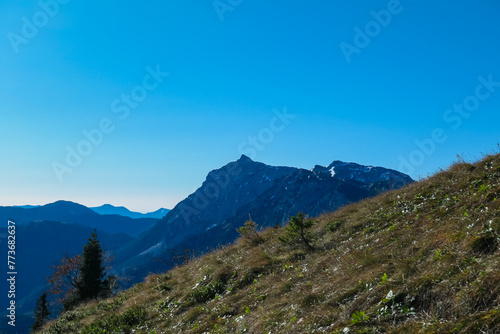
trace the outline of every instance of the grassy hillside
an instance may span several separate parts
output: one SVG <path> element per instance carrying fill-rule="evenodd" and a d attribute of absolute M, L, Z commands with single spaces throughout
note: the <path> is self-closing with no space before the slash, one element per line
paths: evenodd
<path fill-rule="evenodd" d="M 45 327 L 43 333 L 387 333 L 500 333 L 500 258 L 499 254 L 500 216 L 500 155 L 488 157 L 476 164 L 459 163 L 429 179 L 344 208 L 316 219 L 317 223 L 312 229 L 315 236 L 313 252 L 297 242 L 284 243 L 277 238 L 284 235 L 285 228 L 264 230 L 261 234 L 262 242 L 256 245 L 247 239 L 239 239 L 235 244 L 211 253 L 161 275 L 149 276 L 146 281 L 108 300 L 95 301 L 67 313 Z"/>

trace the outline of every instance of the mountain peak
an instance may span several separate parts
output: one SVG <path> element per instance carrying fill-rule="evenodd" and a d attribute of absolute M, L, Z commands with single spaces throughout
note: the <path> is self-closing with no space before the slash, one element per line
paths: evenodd
<path fill-rule="evenodd" d="M 116 206 L 109 204 L 104 204 L 100 207 L 103 208 L 126 208 L 122 206 Z"/>
<path fill-rule="evenodd" d="M 248 163 L 255 162 L 252 159 L 247 156 L 243 154 L 242 154 L 240 158 L 238 160 L 239 163 Z"/>
<path fill-rule="evenodd" d="M 47 208 L 56 208 L 60 209 L 64 208 L 68 209 L 70 208 L 74 209 L 76 208 L 85 211 L 89 210 L 88 208 L 78 203 L 73 202 L 71 201 L 63 200 L 60 200 L 41 206 Z"/>

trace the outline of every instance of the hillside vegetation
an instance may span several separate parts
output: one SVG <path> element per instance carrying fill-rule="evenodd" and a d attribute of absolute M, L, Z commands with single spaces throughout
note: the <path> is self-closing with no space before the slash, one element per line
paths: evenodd
<path fill-rule="evenodd" d="M 306 247 L 300 240 L 283 242 L 286 228 L 266 229 L 256 238 L 240 238 L 237 242 L 160 275 L 151 275 L 142 283 L 109 299 L 89 303 L 64 314 L 58 319 L 45 326 L 43 333 L 500 333 L 500 267 L 499 246 L 500 224 L 500 155 L 490 156 L 475 164 L 457 163 L 448 170 L 399 190 L 388 192 L 315 219 L 316 223 L 310 230 L 313 236 L 313 249 Z"/>

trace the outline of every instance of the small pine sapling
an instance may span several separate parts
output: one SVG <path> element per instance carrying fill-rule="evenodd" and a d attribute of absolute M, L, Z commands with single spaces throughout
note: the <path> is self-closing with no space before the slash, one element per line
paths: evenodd
<path fill-rule="evenodd" d="M 258 224 L 254 222 L 250 216 L 249 220 L 247 220 L 244 224 L 244 226 L 240 226 L 242 227 L 236 229 L 237 231 L 244 240 L 248 240 L 252 245 L 257 245 L 263 242 L 264 240 L 257 229 Z"/>
<path fill-rule="evenodd" d="M 293 241 L 298 241 L 302 243 L 308 250 L 312 250 L 316 249 L 312 246 L 313 236 L 308 230 L 315 225 L 315 221 L 312 219 L 306 219 L 305 215 L 300 211 L 296 217 L 291 217 L 289 223 L 286 227 L 286 233 L 284 237 L 280 237 L 280 240 L 286 243 Z"/>

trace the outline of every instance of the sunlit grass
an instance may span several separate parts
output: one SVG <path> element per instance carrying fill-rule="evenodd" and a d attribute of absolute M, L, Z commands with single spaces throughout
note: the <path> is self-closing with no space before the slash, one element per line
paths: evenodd
<path fill-rule="evenodd" d="M 100 325 L 105 332 L 164 333 L 462 333 L 500 333 L 500 260 L 498 248 L 500 231 L 500 155 L 487 157 L 476 164 L 457 163 L 448 170 L 422 181 L 340 209 L 335 212 L 318 217 L 311 231 L 314 249 L 302 247 L 300 243 L 280 241 L 286 232 L 284 228 L 270 228 L 260 233 L 259 242 L 238 241 L 161 275 L 149 276 L 144 282 L 108 300 L 83 305 L 65 314 L 45 327 L 43 333 L 97 333 Z"/>

